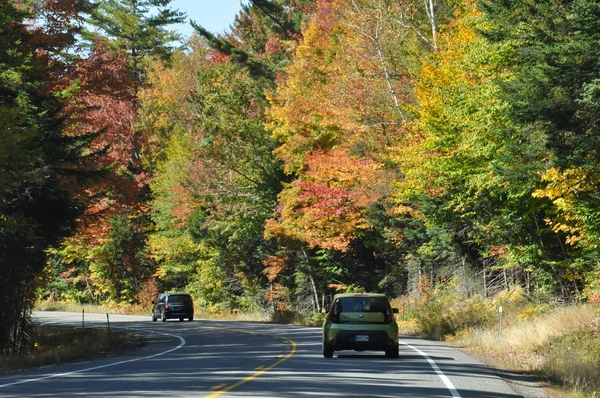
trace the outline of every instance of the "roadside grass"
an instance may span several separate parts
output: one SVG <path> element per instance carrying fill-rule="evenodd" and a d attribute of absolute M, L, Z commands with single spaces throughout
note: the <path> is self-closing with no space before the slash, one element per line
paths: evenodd
<path fill-rule="evenodd" d="M 145 344 L 143 338 L 129 332 L 105 328 L 90 327 L 86 328 L 78 327 L 34 324 L 30 346 L 23 348 L 21 355 L 16 356 L 0 355 L 0 373 L 31 369 L 112 355 L 132 349 L 139 348 Z M 209 309 L 195 307 L 195 319 L 221 320 L 301 325 L 306 326 L 321 326 L 325 314 L 314 314 L 310 316 L 286 312 L 276 312 L 272 314 L 263 312 L 249 313 L 244 313 L 237 311 L 217 311 Z M 87 314 L 100 314 L 147 315 L 150 323 L 150 316 L 148 306 L 137 305 L 119 306 L 108 306 L 86 305 L 58 302 L 41 302 L 36 306 L 35 311 L 50 311 L 71 312 Z"/>
<path fill-rule="evenodd" d="M 553 306 L 546 304 L 537 304 L 531 301 L 521 291 L 505 292 L 492 299 L 459 297 L 454 290 L 434 292 L 425 299 L 421 298 L 404 299 L 402 303 L 411 307 L 403 310 L 406 315 L 399 322 L 402 334 L 413 335 L 441 340 L 462 348 L 496 367 L 533 375 L 547 383 L 555 395 L 575 398 L 584 397 L 600 398 L 600 307 L 596 305 Z M 500 305 L 504 309 L 499 312 Z"/>
<path fill-rule="evenodd" d="M 291 312 L 281 312 L 277 311 L 273 313 L 263 312 L 243 312 L 235 310 L 219 310 L 195 306 L 194 319 L 221 320 L 247 322 L 257 322 L 268 323 L 289 324 L 305 326 L 321 326 L 324 320 L 325 314 L 319 313 L 307 315 Z M 113 314 L 147 316 L 150 320 L 150 309 L 148 305 L 103 306 L 87 304 L 80 304 L 60 302 L 42 302 L 37 304 L 35 310 L 40 311 L 52 311 L 69 312 L 91 314 Z"/>
<path fill-rule="evenodd" d="M 456 336 L 448 341 L 467 347 L 480 354 L 492 359 L 504 368 L 523 371 L 537 375 L 574 397 L 581 396 L 600 396 L 600 338 L 598 309 L 588 305 L 559 308 L 539 316 L 506 326 L 498 339 L 497 329 L 474 329 L 462 336 Z"/>
<path fill-rule="evenodd" d="M 23 347 L 21 355 L 0 355 L 0 373 L 37 368 L 75 361 L 101 357 L 120 353 L 126 350 L 138 348 L 145 344 L 143 338 L 129 332 L 105 328 L 35 325 L 32 331 L 30 347 Z M 89 314 L 147 315 L 150 322 L 150 311 L 147 306 L 138 305 L 116 306 L 104 306 L 58 302 L 41 302 L 36 306 L 35 311 L 50 311 L 71 312 Z M 236 311 L 210 311 L 200 308 L 195 308 L 195 319 L 227 320 L 249 322 L 271 322 L 270 316 L 262 313 L 247 314 Z"/>
<path fill-rule="evenodd" d="M 39 325 L 34 327 L 31 345 L 25 348 L 23 354 L 16 356 L 0 355 L 0 372 L 8 372 L 34 368 L 81 360 L 106 356 L 144 345 L 143 339 L 131 333 L 106 329 L 65 327 L 61 326 L 47 326 Z"/>
<path fill-rule="evenodd" d="M 150 316 L 150 310 L 139 305 L 113 306 L 104 306 L 89 304 L 81 304 L 61 302 L 41 302 L 36 305 L 35 311 L 50 311 L 73 312 L 81 313 L 82 311 L 86 313 L 102 314 L 107 313 L 111 314 L 130 315 L 146 315 Z"/>
<path fill-rule="evenodd" d="M 111 314 L 130 315 L 147 316 L 149 320 L 151 316 L 151 308 L 147 305 L 104 306 L 85 304 L 80 304 L 57 302 L 44 302 L 36 304 L 36 311 L 60 311 L 69 312 L 102 314 L 106 313 Z M 222 320 L 226 320 L 246 322 L 273 322 L 275 317 L 270 314 L 263 312 L 246 313 L 235 310 L 217 310 L 210 308 L 205 308 L 196 306 L 194 312 L 194 319 Z"/>

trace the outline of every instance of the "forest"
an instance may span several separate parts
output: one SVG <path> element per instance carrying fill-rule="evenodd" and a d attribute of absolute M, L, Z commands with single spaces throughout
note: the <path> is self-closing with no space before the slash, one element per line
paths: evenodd
<path fill-rule="evenodd" d="M 600 2 L 591 0 L 248 0 L 227 32 L 215 35 L 190 20 L 167 0 L 0 0 L 0 291 L 4 304 L 0 309 L 0 353 L 18 353 L 27 342 L 32 308 L 39 302 L 68 302 L 118 306 L 150 303 L 162 291 L 187 291 L 209 311 L 319 314 L 336 291 L 377 291 L 395 298 L 419 295 L 425 290 L 451 284 L 466 297 L 487 297 L 522 288 L 532 300 L 600 304 Z M 193 24 L 196 33 L 186 42 L 170 27 L 183 21 Z"/>

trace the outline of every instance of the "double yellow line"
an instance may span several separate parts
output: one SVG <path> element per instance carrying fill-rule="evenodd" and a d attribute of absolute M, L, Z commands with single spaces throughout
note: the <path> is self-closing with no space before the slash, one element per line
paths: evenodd
<path fill-rule="evenodd" d="M 293 340 L 280 336 L 259 333 L 241 330 L 217 328 L 211 328 L 213 329 L 224 330 L 230 332 L 244 333 L 249 334 L 266 336 L 279 338 L 289 343 L 292 347 L 290 351 L 278 361 L 267 367 L 258 367 L 256 373 L 253 374 L 233 384 L 229 385 L 221 384 L 212 388 L 217 391 L 205 398 L 212 398 L 217 397 L 242 385 L 249 382 L 276 367 L 293 356 L 297 348 L 297 344 Z"/>

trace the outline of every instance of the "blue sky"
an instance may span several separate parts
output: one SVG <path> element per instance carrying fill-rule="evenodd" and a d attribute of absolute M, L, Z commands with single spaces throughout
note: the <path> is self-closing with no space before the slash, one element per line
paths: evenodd
<path fill-rule="evenodd" d="M 233 23 L 235 17 L 241 9 L 241 2 L 247 5 L 247 0 L 173 0 L 169 7 L 186 13 L 188 20 L 194 21 L 201 26 L 213 33 L 222 33 L 229 30 L 229 25 Z M 189 37 L 193 33 L 193 29 L 188 22 L 184 24 L 173 25 L 172 29 L 178 31 L 185 38 Z"/>

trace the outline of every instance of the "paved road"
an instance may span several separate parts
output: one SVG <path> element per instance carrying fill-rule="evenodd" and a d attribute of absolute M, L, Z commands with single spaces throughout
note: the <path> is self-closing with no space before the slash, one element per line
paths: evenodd
<path fill-rule="evenodd" d="M 110 315 L 111 328 L 129 328 L 145 335 L 149 342 L 146 346 L 120 356 L 43 368 L 29 371 L 0 374 L 0 397 L 276 397 L 370 397 L 377 398 L 400 397 L 445 397 L 512 398 L 521 396 L 493 372 L 476 360 L 448 346 L 434 342 L 402 337 L 399 359 L 387 359 L 383 353 L 343 351 L 334 353 L 334 358 L 326 359 L 321 355 L 321 330 L 316 328 L 251 323 L 198 320 L 191 322 L 173 321 L 152 323 L 148 317 Z M 81 324 L 81 313 L 40 312 L 34 314 L 41 322 Z M 85 326 L 106 326 L 106 315 L 85 314 Z"/>

